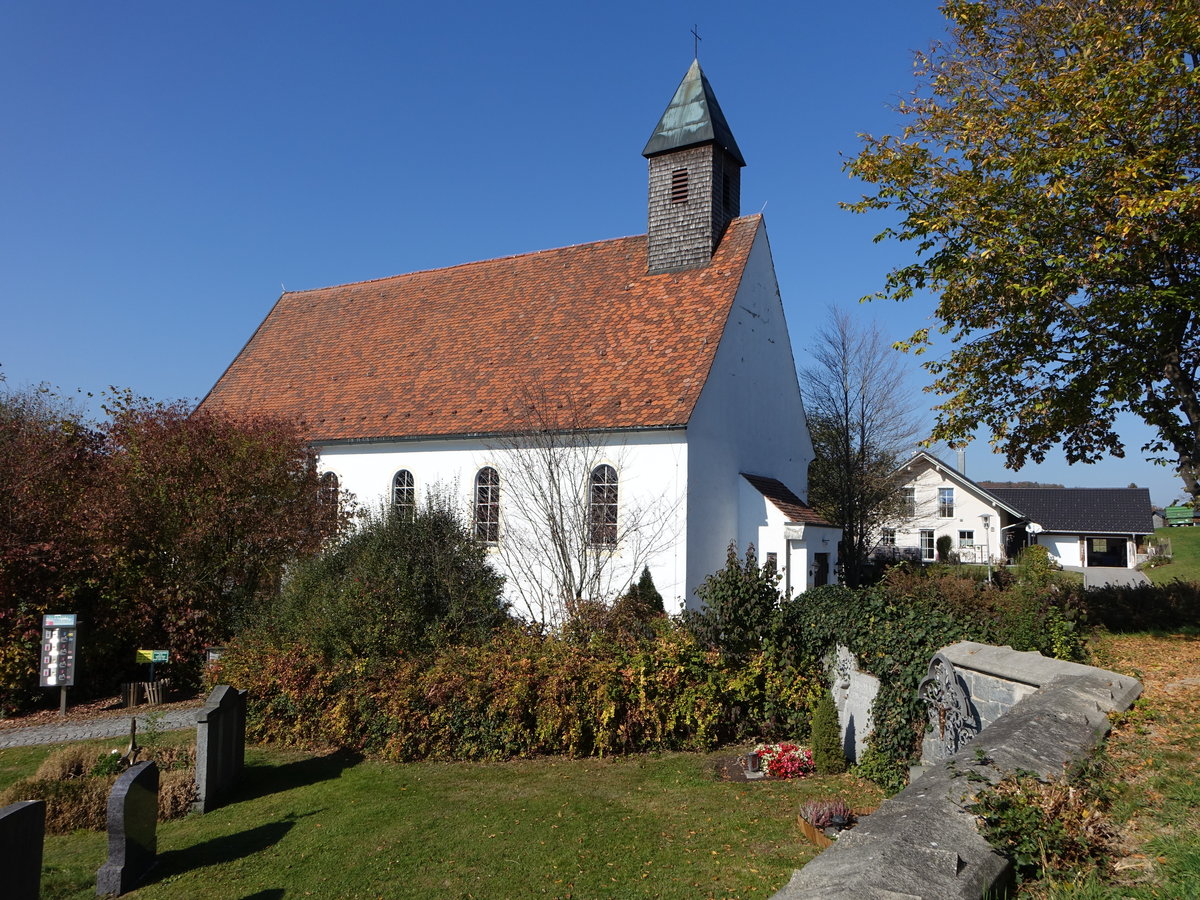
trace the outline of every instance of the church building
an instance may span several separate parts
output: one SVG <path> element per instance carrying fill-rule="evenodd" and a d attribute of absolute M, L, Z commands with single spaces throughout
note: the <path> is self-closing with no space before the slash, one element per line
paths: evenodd
<path fill-rule="evenodd" d="M 243 414 L 267 414 L 304 419 L 325 477 L 365 506 L 392 504 L 408 511 L 429 491 L 459 503 L 478 540 L 488 545 L 517 612 L 553 623 L 546 598 L 556 593 L 611 601 L 647 567 L 670 613 L 699 605 L 696 586 L 725 564 L 728 545 L 755 545 L 760 561 L 773 560 L 787 596 L 834 580 L 840 532 L 806 505 L 807 471 L 813 455 L 763 216 L 739 216 L 740 180 L 745 161 L 704 74 L 694 60 L 644 148 L 649 170 L 648 233 L 333 287 L 285 292 L 201 404 L 205 409 Z"/>

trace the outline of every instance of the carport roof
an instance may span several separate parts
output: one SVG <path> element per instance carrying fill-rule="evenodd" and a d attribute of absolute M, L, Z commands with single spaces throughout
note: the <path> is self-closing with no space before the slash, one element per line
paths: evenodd
<path fill-rule="evenodd" d="M 1040 525 L 1046 532 L 1084 534 L 1148 534 L 1154 531 L 1149 490 L 1145 488 L 1004 488 L 987 488 L 989 493 Z"/>

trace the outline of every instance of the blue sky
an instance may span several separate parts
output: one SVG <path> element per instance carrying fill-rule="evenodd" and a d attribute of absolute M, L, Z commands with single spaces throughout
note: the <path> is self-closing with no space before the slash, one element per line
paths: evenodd
<path fill-rule="evenodd" d="M 0 308 L 0 370 L 11 388 L 47 382 L 65 392 L 99 392 L 112 385 L 161 399 L 203 397 L 285 288 L 304 289 L 645 232 L 645 162 L 639 153 L 693 57 L 692 25 L 699 26 L 701 61 L 749 165 L 743 174 L 743 212 L 764 211 L 798 362 L 834 302 L 898 340 L 927 322 L 932 302 L 858 304 L 908 248 L 871 243 L 884 220 L 851 215 L 836 206 L 859 193 L 840 168 L 862 132 L 883 133 L 897 126 L 890 105 L 912 86 L 912 52 L 943 33 L 934 0 L 862 0 L 856 3 L 444 3 L 28 3 L 0 0 Z M 978 480 L 1032 479 L 1078 486 L 1149 486 L 1154 501 L 1165 504 L 1182 492 L 1169 469 L 1142 462 L 1143 427 L 1126 422 L 1129 459 L 1068 468 L 1059 457 L 1012 474 L 981 440 L 968 451 L 967 474 Z M 897 375 L 924 384 L 916 360 L 897 354 Z"/>

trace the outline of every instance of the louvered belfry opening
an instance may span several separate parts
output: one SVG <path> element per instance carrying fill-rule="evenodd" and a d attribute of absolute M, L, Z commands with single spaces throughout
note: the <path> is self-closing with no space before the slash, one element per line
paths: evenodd
<path fill-rule="evenodd" d="M 671 176 L 671 203 L 685 203 L 688 198 L 688 170 L 684 168 L 673 170 Z"/>
<path fill-rule="evenodd" d="M 740 171 L 745 163 L 710 86 L 697 62 L 693 62 L 642 153 L 649 159 L 648 240 L 648 272 L 652 274 L 699 267 L 708 264 L 729 223 L 740 214 Z"/>

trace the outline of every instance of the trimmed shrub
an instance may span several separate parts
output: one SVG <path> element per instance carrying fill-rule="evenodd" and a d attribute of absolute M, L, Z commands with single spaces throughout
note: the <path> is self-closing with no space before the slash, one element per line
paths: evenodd
<path fill-rule="evenodd" d="M 300 644 L 277 646 L 247 637 L 234 642 L 221 661 L 221 679 L 249 691 L 249 736 L 299 746 L 337 747 L 401 761 L 429 758 L 488 759 L 551 753 L 580 756 L 676 749 L 708 750 L 724 742 L 795 733 L 808 718 L 808 699 L 816 684 L 772 654 L 756 653 L 735 664 L 699 644 L 687 630 L 663 617 L 652 622 L 652 637 L 636 641 L 598 628 L 588 639 L 530 634 L 516 627 L 503 629 L 484 645 L 446 645 L 431 653 L 376 660 L 325 660 L 319 652 Z"/>
<path fill-rule="evenodd" d="M 728 657 L 741 658 L 761 648 L 764 640 L 771 632 L 773 617 L 781 599 L 778 588 L 780 578 L 772 565 L 759 566 L 753 545 L 748 546 L 743 561 L 738 558 L 736 543 L 728 546 L 726 566 L 707 578 L 695 592 L 704 604 L 702 611 L 684 611 L 683 620 L 701 643 L 718 649 Z"/>
<path fill-rule="evenodd" d="M 396 514 L 390 507 L 370 515 L 329 550 L 296 564 L 278 600 L 266 613 L 272 628 L 284 638 L 312 647 L 330 659 L 370 659 L 408 654 L 451 643 L 479 643 L 508 619 L 502 595 L 503 578 L 489 565 L 486 548 L 475 541 L 449 500 L 432 496 L 410 516 Z"/>
<path fill-rule="evenodd" d="M 16 781 L 0 795 L 0 808 L 17 801 L 42 800 L 46 805 L 45 831 L 50 834 L 66 834 L 78 829 L 103 830 L 107 827 L 107 798 L 117 778 L 113 776 L 58 779 L 33 777 Z"/>
<path fill-rule="evenodd" d="M 831 692 L 825 691 L 813 711 L 811 741 L 816 772 L 823 775 L 843 774 L 848 769 L 842 742 L 836 708 Z"/>
<path fill-rule="evenodd" d="M 33 777 L 40 780 L 53 780 L 58 781 L 79 778 L 89 775 L 97 763 L 97 754 L 95 750 L 79 744 L 74 744 L 52 751 L 40 764 Z"/>
<path fill-rule="evenodd" d="M 22 800 L 42 800 L 46 802 L 46 831 L 52 834 L 64 834 L 78 829 L 103 830 L 107 827 L 107 800 L 121 769 L 118 753 L 97 753 L 95 749 L 79 744 L 72 744 L 54 751 L 43 761 L 33 776 L 16 782 L 0 795 L 0 807 Z M 167 745 L 147 750 L 160 769 L 159 820 L 178 818 L 187 814 L 196 798 L 195 781 L 195 751 L 193 745 Z"/>
<path fill-rule="evenodd" d="M 1189 628 L 1200 628 L 1200 584 L 1177 580 L 1163 585 L 1142 585 L 1130 587 L 1110 586 L 1086 590 L 1081 601 L 1087 622 L 1115 632 Z"/>
<path fill-rule="evenodd" d="M 953 538 L 949 535 L 941 535 L 936 540 L 936 549 L 938 561 L 943 563 L 952 562 Z"/>

